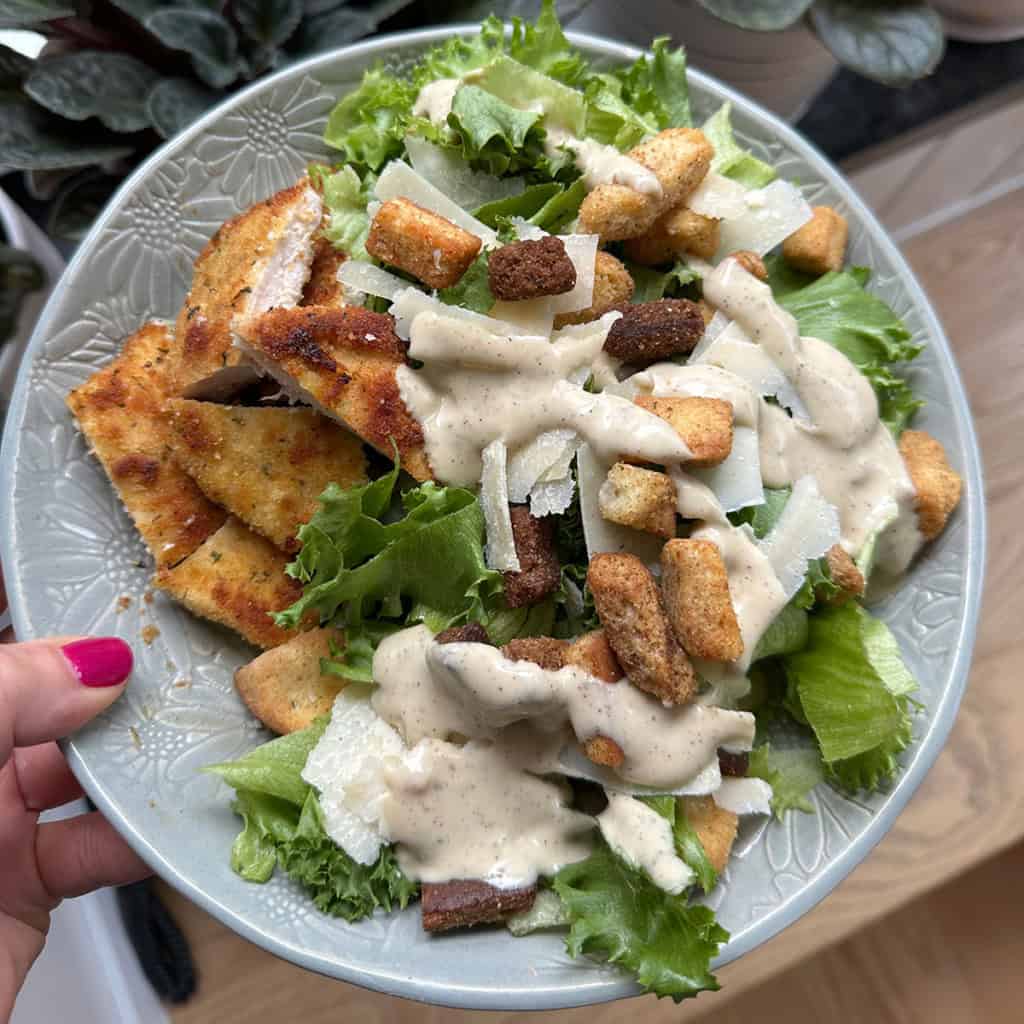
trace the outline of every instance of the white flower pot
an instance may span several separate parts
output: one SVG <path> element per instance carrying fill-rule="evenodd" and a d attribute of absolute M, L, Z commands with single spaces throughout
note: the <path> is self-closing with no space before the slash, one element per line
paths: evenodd
<path fill-rule="evenodd" d="M 934 0 L 933 5 L 943 17 L 947 33 L 951 38 L 979 42 L 994 42 L 1007 41 L 1024 37 L 1024 0 Z"/>
<path fill-rule="evenodd" d="M 667 34 L 686 47 L 690 65 L 718 78 L 790 120 L 797 119 L 832 76 L 837 66 L 834 58 L 803 23 L 781 32 L 757 32 L 738 29 L 710 15 L 694 0 L 645 0 L 628 4 L 620 0 L 596 0 L 571 22 L 571 28 L 594 32 L 646 46 L 654 36 Z"/>

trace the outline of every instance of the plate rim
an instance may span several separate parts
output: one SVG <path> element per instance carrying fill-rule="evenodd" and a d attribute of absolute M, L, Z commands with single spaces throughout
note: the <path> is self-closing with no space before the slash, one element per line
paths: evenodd
<path fill-rule="evenodd" d="M 744 955 L 798 920 L 825 897 L 856 867 L 888 832 L 944 747 L 966 687 L 977 629 L 985 564 L 986 528 L 981 452 L 956 358 L 927 295 L 891 237 L 846 177 L 811 143 L 767 109 L 709 75 L 689 67 L 689 79 L 771 128 L 774 135 L 814 166 L 816 175 L 840 193 L 890 260 L 917 313 L 931 345 L 941 350 L 937 365 L 951 398 L 949 413 L 963 440 L 968 459 L 964 467 L 967 526 L 965 542 L 964 611 L 954 643 L 947 684 L 935 704 L 930 727 L 888 798 L 864 830 L 793 897 L 727 945 L 715 960 L 716 969 Z M 589 983 L 547 986 L 507 993 L 499 987 L 453 986 L 391 972 L 374 973 L 336 963 L 325 966 L 314 954 L 247 921 L 176 870 L 113 804 L 71 738 L 60 742 L 74 774 L 98 808 L 159 876 L 232 930 L 265 949 L 304 968 L 390 995 L 466 1009 L 547 1010 L 595 1004 L 640 993 L 632 979 L 597 978 Z M 477 34 L 480 25 L 467 23 L 386 34 L 307 58 L 255 82 L 226 99 L 151 154 L 120 186 L 79 246 L 47 302 L 23 355 L 7 416 L 7 426 L 24 421 L 33 361 L 48 335 L 66 284 L 87 260 L 90 250 L 125 198 L 165 160 L 229 112 L 283 82 L 361 57 L 386 56 L 389 47 L 436 43 L 455 35 Z M 0 557 L 5 566 L 15 567 L 14 483 L 19 430 L 5 429 L 0 456 Z M 648 51 L 592 33 L 567 31 L 570 42 L 590 53 L 628 62 Z M 24 581 L 5 573 L 10 613 L 18 636 L 26 640 L 45 634 L 32 628 L 23 602 Z"/>

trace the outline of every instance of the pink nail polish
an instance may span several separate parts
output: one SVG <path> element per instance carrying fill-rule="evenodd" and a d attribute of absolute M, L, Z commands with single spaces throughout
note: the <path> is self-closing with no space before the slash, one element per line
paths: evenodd
<path fill-rule="evenodd" d="M 131 672 L 133 664 L 133 656 L 130 646 L 118 637 L 85 638 L 65 645 L 61 649 L 82 684 L 91 687 L 101 687 L 117 685 L 125 681 Z"/>

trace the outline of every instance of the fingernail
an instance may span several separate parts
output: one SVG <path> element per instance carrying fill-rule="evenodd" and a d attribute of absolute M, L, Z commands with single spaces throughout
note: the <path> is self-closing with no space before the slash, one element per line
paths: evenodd
<path fill-rule="evenodd" d="M 91 687 L 101 687 L 117 685 L 125 681 L 131 672 L 133 664 L 132 650 L 122 639 L 111 637 L 81 639 L 64 645 L 61 649 L 82 684 Z"/>

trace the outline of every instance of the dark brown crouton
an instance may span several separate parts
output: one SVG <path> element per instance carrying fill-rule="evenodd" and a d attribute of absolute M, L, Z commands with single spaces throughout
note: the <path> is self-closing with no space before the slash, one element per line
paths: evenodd
<path fill-rule="evenodd" d="M 632 684 L 656 697 L 666 704 L 682 704 L 692 699 L 697 689 L 696 677 L 692 664 L 672 631 L 658 585 L 650 571 L 638 557 L 628 554 L 602 553 L 591 559 L 587 579 L 594 597 L 596 610 L 609 643 Z"/>
<path fill-rule="evenodd" d="M 421 888 L 422 926 L 426 932 L 437 932 L 484 923 L 500 922 L 512 914 L 528 910 L 532 907 L 537 891 L 536 886 L 510 889 L 500 889 L 482 881 L 472 880 L 456 880 L 444 883 L 424 883 Z"/>
<path fill-rule="evenodd" d="M 510 508 L 512 527 L 516 550 L 520 565 L 520 572 L 507 572 L 503 574 L 506 602 L 511 609 L 537 604 L 559 586 L 561 571 L 555 547 L 554 522 L 550 517 L 537 518 L 531 515 L 528 506 L 517 505 Z"/>
<path fill-rule="evenodd" d="M 454 626 L 442 631 L 435 636 L 435 642 L 441 644 L 468 642 L 489 644 L 490 640 L 486 631 L 482 625 L 476 622 L 472 622 L 461 626 Z"/>
<path fill-rule="evenodd" d="M 685 299 L 662 299 L 651 302 L 623 306 L 623 316 L 614 322 L 605 341 L 604 350 L 614 357 L 631 364 L 647 364 L 679 354 L 689 354 L 695 347 L 705 331 L 705 321 L 697 304 Z"/>
<path fill-rule="evenodd" d="M 732 777 L 746 777 L 749 767 L 749 752 L 731 752 L 721 748 L 718 751 L 718 757 L 720 772 L 723 776 Z"/>
<path fill-rule="evenodd" d="M 563 241 L 555 235 L 548 235 L 540 239 L 520 241 L 503 246 L 490 254 L 488 261 L 489 280 L 491 291 L 497 299 L 505 301 L 527 300 L 565 293 L 575 288 L 577 279 L 575 267 L 567 255 Z"/>
<path fill-rule="evenodd" d="M 556 671 L 566 666 L 570 645 L 567 640 L 550 637 L 526 637 L 512 640 L 500 648 L 502 655 L 511 661 L 529 661 L 546 670 Z"/>

